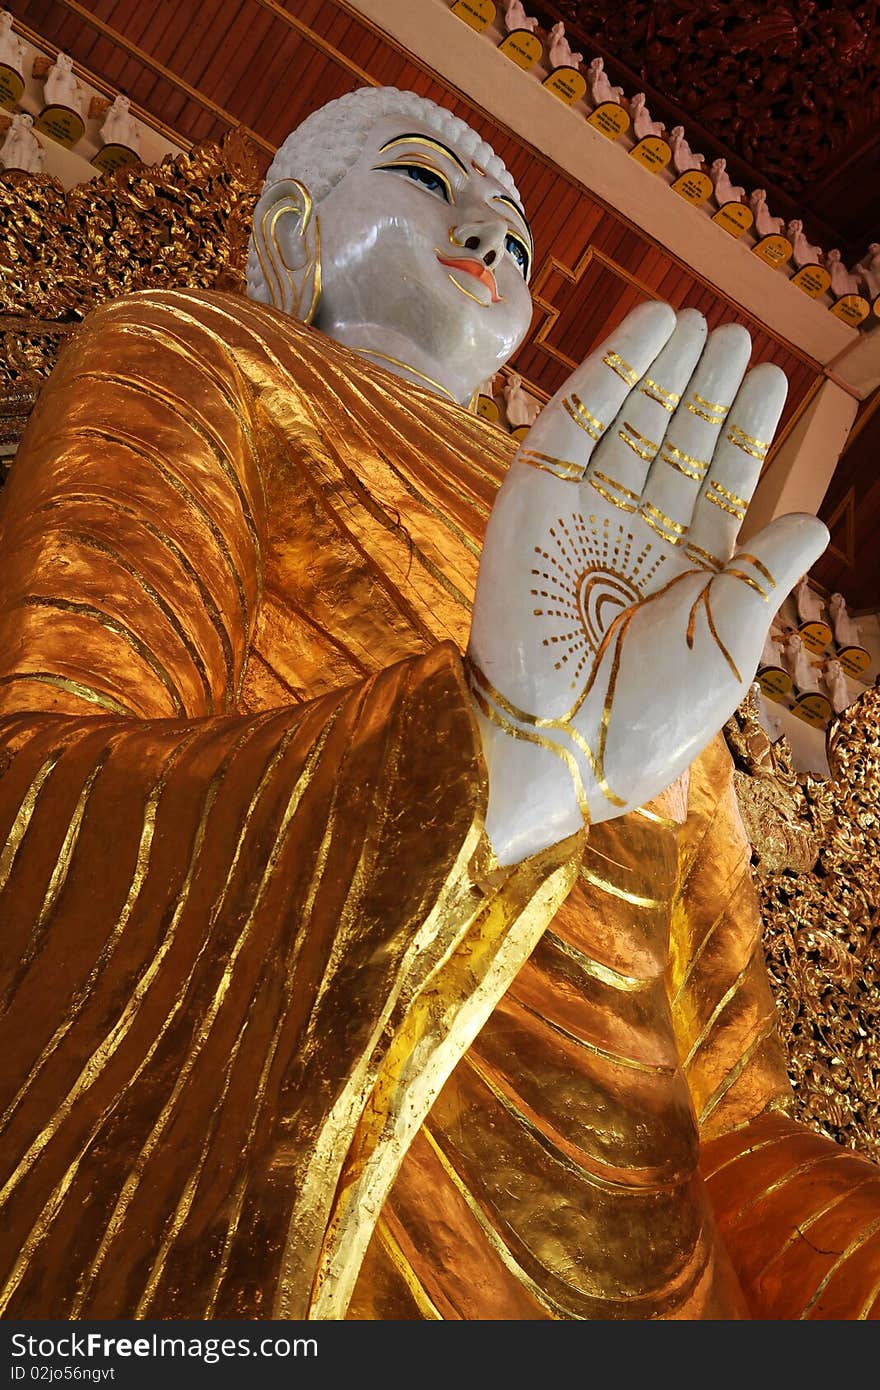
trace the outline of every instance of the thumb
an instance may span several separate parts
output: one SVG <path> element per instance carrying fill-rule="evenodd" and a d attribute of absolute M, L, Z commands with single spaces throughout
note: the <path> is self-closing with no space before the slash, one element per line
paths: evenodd
<path fill-rule="evenodd" d="M 762 586 L 772 592 L 771 602 L 774 613 L 797 582 L 811 567 L 828 546 L 830 535 L 827 526 L 815 515 L 800 513 L 790 513 L 775 519 L 749 539 L 725 567 L 749 569 L 756 559 L 770 572 L 775 589 L 771 590 L 770 580 Z"/>
<path fill-rule="evenodd" d="M 737 552 L 711 582 L 711 592 L 716 624 L 743 677 L 750 673 L 773 617 L 800 577 L 808 571 L 827 546 L 830 536 L 826 525 L 813 515 L 793 513 L 775 519 L 749 540 L 748 544 Z"/>

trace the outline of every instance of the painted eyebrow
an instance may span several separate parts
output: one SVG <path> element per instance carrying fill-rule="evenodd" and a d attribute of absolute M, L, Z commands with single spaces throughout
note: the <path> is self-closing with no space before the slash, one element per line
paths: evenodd
<path fill-rule="evenodd" d="M 427 146 L 434 149 L 443 154 L 454 163 L 457 168 L 467 177 L 469 177 L 469 171 L 463 162 L 454 152 L 439 141 L 417 133 L 405 133 L 386 142 L 380 149 L 379 153 L 383 153 L 401 144 L 413 144 Z"/>
<path fill-rule="evenodd" d="M 532 233 L 528 222 L 523 212 L 514 200 L 504 195 L 494 195 L 491 201 L 496 201 L 501 202 L 508 206 L 516 215 L 520 220 L 524 226 L 529 239 L 529 249 L 533 253 L 534 246 Z"/>

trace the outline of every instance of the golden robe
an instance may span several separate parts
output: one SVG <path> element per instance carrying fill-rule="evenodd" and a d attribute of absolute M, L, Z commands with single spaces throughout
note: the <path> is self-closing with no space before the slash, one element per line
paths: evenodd
<path fill-rule="evenodd" d="M 760 923 L 725 750 L 717 741 L 691 771 L 688 813 L 671 801 L 595 828 L 505 873 L 492 866 L 483 831 L 485 773 L 461 664 L 483 528 L 513 448 L 498 430 L 264 307 L 222 294 L 143 293 L 95 311 L 62 357 L 32 419 L 3 498 L 0 568 L 0 914 L 3 944 L 2 1312 L 7 1317 L 583 1318 L 873 1316 L 880 1275 L 880 1172 L 787 1118 L 788 1083 L 760 946 Z"/>

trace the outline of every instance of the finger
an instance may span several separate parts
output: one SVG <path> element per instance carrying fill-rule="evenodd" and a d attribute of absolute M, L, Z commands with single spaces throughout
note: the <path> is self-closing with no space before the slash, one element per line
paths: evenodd
<path fill-rule="evenodd" d="M 590 456 L 627 397 L 650 366 L 673 332 L 675 325 L 675 313 L 666 303 L 650 302 L 637 307 L 568 379 L 544 409 L 524 440 L 515 461 L 551 473 L 565 481 L 580 483 Z"/>
<path fill-rule="evenodd" d="M 747 679 L 754 669 L 772 618 L 800 576 L 812 566 L 827 546 L 830 536 L 827 528 L 817 517 L 806 514 L 788 514 L 774 520 L 748 541 L 748 546 L 735 554 L 712 580 L 708 588 L 709 601 L 706 605 L 706 619 L 716 643 L 738 679 Z"/>
<path fill-rule="evenodd" d="M 747 331 L 739 324 L 726 324 L 710 333 L 705 348 L 682 401 L 672 417 L 660 454 L 652 466 L 644 489 L 640 510 L 646 522 L 672 544 L 685 544 L 696 499 L 708 471 L 719 435 L 745 373 L 751 351 L 751 340 Z"/>
<path fill-rule="evenodd" d="M 785 403 L 788 385 L 784 372 L 774 364 L 764 363 L 753 369 L 747 374 L 734 402 L 722 437 L 717 444 L 710 468 L 695 505 L 686 550 L 688 556 L 703 567 L 717 569 L 726 562 L 733 552 L 739 532 Z"/>
<path fill-rule="evenodd" d="M 625 512 L 636 512 L 649 467 L 661 446 L 673 411 L 680 400 L 702 352 L 708 332 L 705 320 L 696 310 L 687 309 L 677 315 L 675 330 L 634 391 L 629 394 L 612 425 L 593 452 L 584 480 L 603 498 Z"/>

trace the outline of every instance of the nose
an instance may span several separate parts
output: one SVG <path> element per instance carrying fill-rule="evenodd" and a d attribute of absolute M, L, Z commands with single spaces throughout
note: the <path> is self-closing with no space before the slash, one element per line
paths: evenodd
<path fill-rule="evenodd" d="M 453 244 L 467 249 L 475 253 L 487 267 L 492 267 L 500 258 L 504 249 L 507 226 L 501 219 L 489 218 L 460 224 L 450 227 L 450 238 Z"/>

